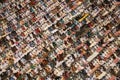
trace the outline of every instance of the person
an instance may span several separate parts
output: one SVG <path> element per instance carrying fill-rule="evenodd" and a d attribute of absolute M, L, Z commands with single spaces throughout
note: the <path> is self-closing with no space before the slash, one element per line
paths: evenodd
<path fill-rule="evenodd" d="M 5 0 L 0 0 L 0 3 L 3 3 L 4 1 Z"/>
<path fill-rule="evenodd" d="M 114 6 L 115 5 L 119 6 L 120 4 L 120 0 L 116 0 L 116 2 L 114 2 Z"/>

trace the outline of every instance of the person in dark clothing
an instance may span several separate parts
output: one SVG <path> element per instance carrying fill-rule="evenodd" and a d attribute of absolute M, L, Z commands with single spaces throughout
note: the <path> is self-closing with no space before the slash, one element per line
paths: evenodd
<path fill-rule="evenodd" d="M 0 0 L 0 3 L 3 3 L 7 0 Z"/>

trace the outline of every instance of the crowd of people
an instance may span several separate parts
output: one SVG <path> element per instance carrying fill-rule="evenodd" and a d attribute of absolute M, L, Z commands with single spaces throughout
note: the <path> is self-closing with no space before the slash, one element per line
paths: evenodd
<path fill-rule="evenodd" d="M 120 79 L 120 39 L 120 12 L 119 1 L 111 0 L 0 0 L 0 80 L 115 80 Z"/>

